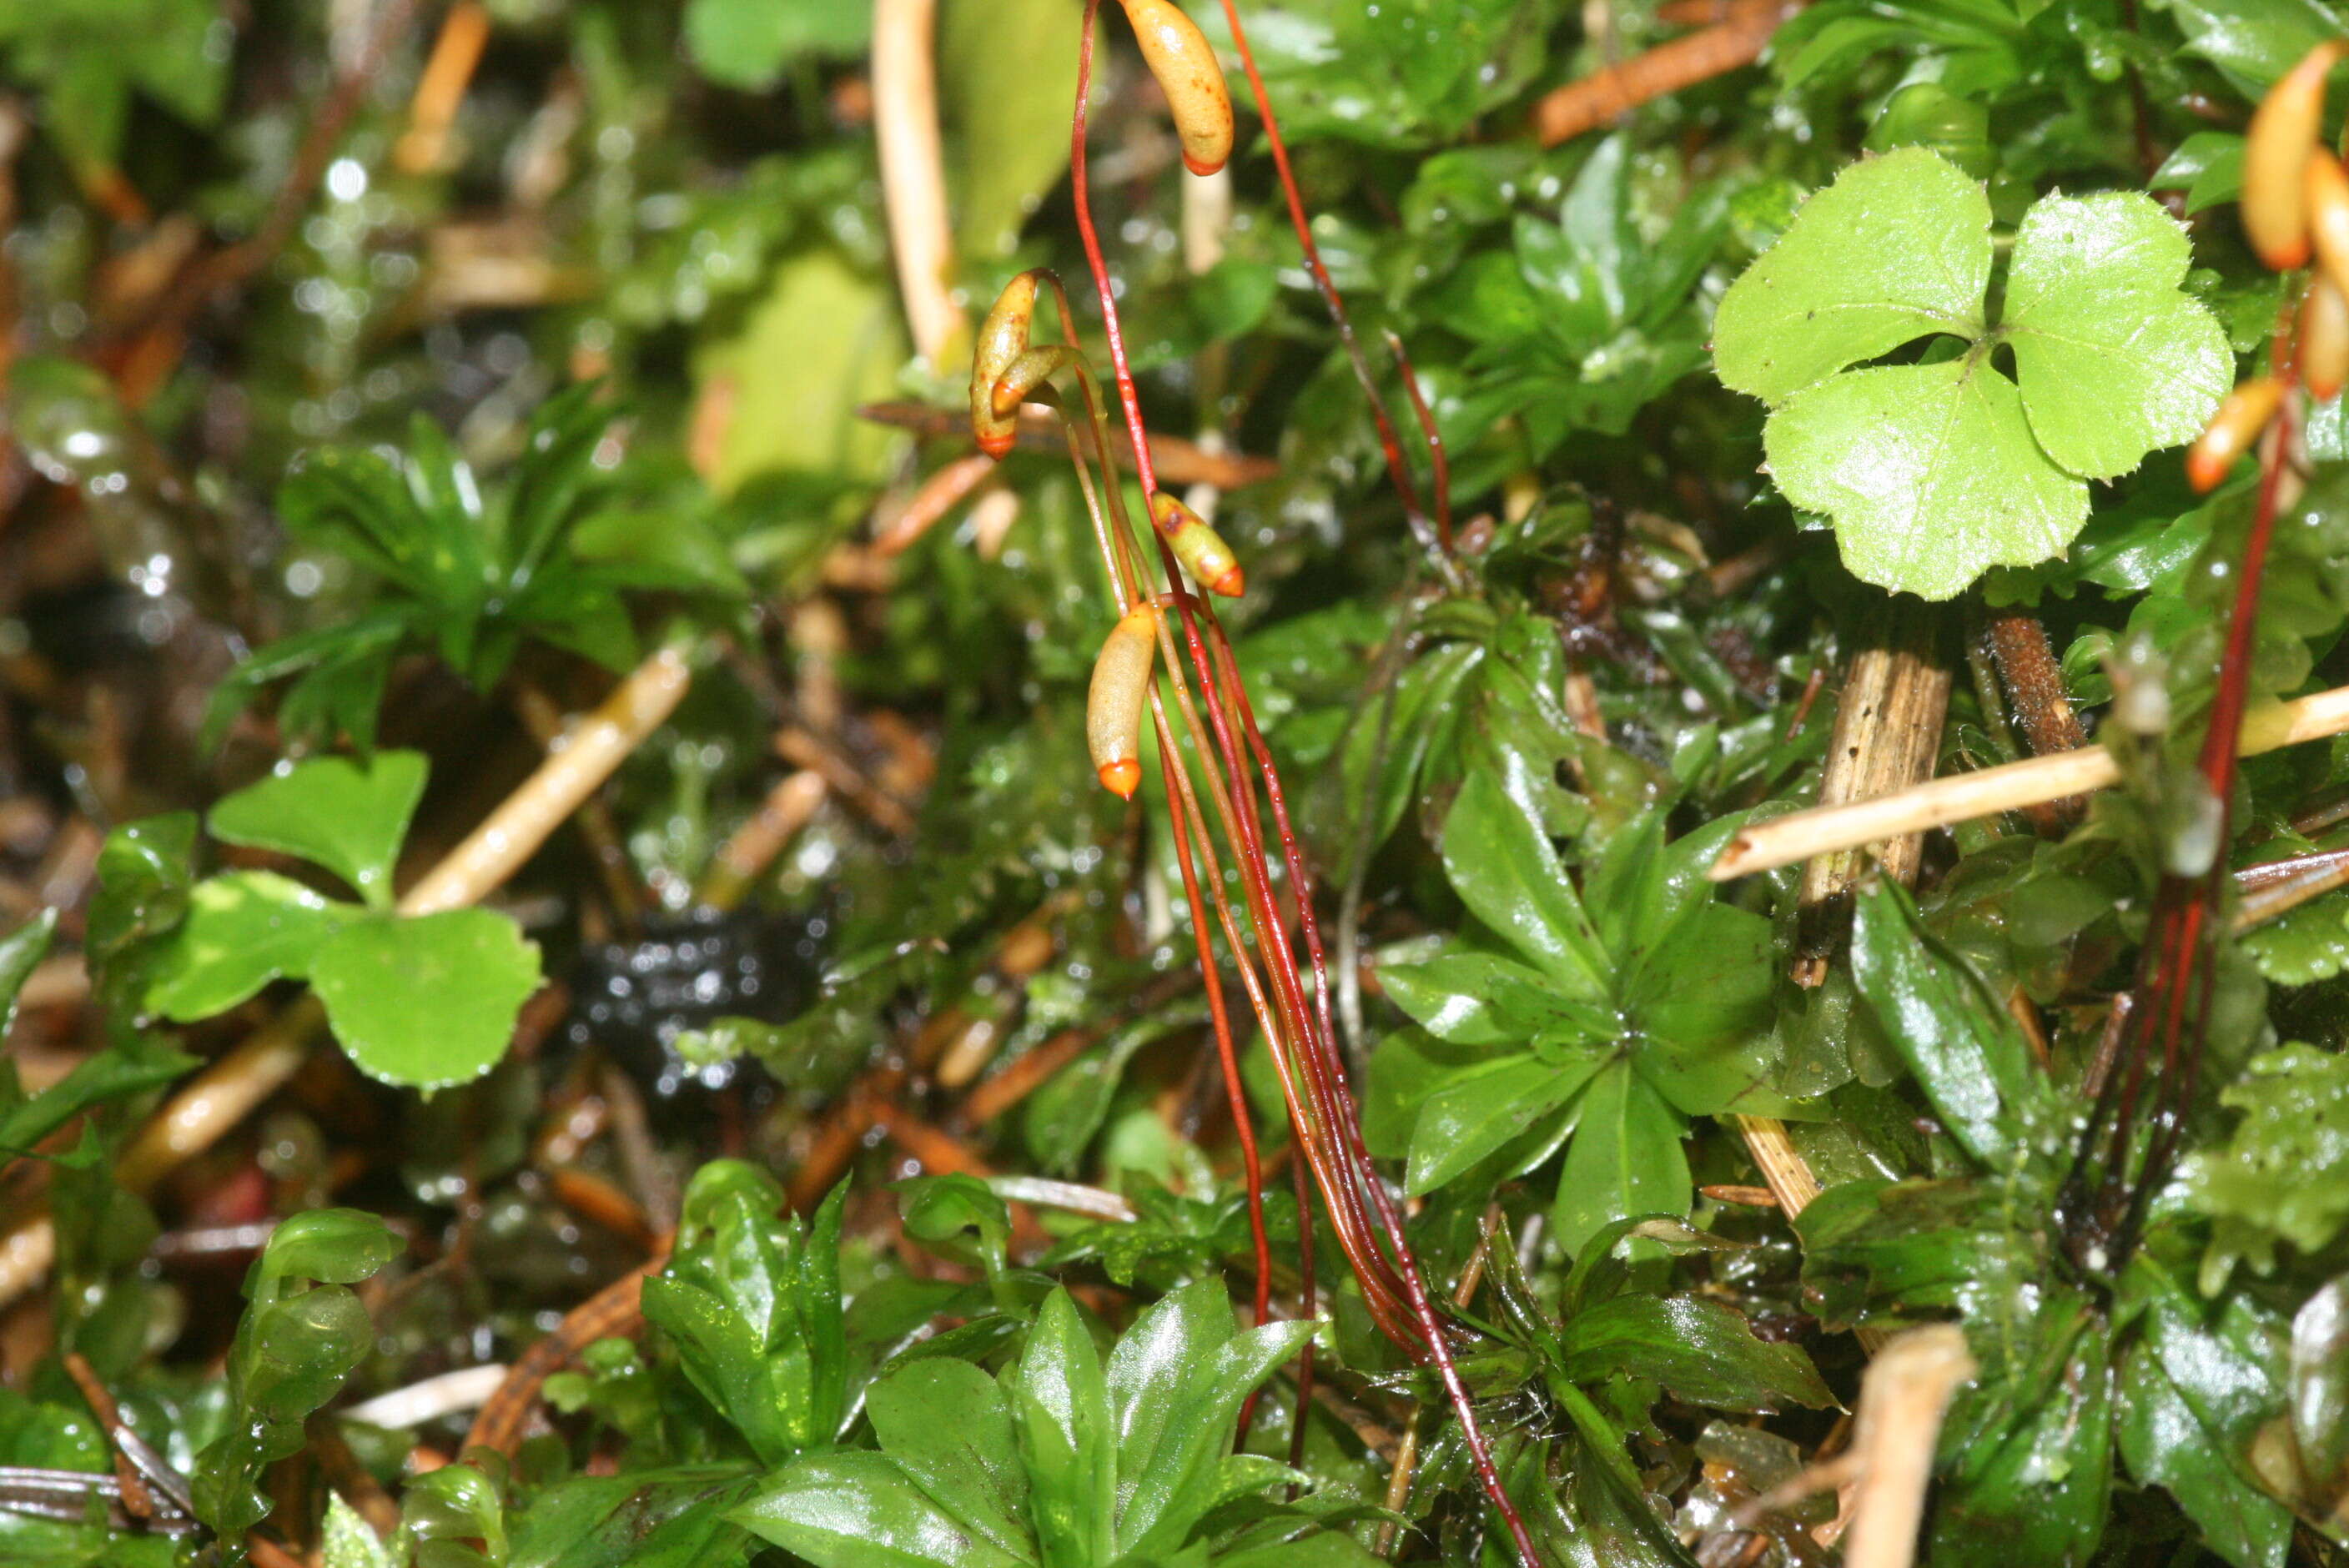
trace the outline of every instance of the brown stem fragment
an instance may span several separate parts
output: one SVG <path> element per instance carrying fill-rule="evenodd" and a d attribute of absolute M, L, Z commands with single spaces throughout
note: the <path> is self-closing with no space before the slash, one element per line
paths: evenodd
<path fill-rule="evenodd" d="M 1923 782 L 1932 776 L 1949 700 L 1953 673 L 1940 648 L 1940 618 L 1932 607 L 1909 598 L 1888 599 L 1871 617 L 1847 665 L 1821 780 L 1821 807 L 1878 796 Z M 1856 847 L 1812 858 L 1806 867 L 1799 896 L 1795 980 L 1815 986 L 1824 979 L 1828 957 L 1848 926 L 1854 888 L 1868 865 L 1867 850 Z M 1922 834 L 1910 832 L 1873 845 L 1881 873 L 1905 884 L 1914 880 L 1921 855 Z"/>
<path fill-rule="evenodd" d="M 2033 755 L 2046 755 L 2075 749 L 2086 744 L 2086 736 L 2072 703 L 2043 622 L 2025 610 L 2011 609 L 1989 613 L 1983 626 L 1984 637 L 2025 740 Z M 2033 805 L 2025 811 L 2035 830 L 2043 837 L 2056 837 L 2076 825 L 2085 813 L 2085 797 L 2073 795 Z"/>

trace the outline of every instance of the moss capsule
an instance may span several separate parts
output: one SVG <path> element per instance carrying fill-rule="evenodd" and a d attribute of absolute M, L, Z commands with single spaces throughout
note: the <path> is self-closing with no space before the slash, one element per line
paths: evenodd
<path fill-rule="evenodd" d="M 2313 242 L 2318 268 L 2339 289 L 2349 289 L 2349 173 L 2331 152 L 2314 149 L 2305 161 L 2303 174 L 2306 222 L 2305 228 Z"/>
<path fill-rule="evenodd" d="M 2313 397 L 2322 401 L 2336 397 L 2349 380 L 2349 297 L 2328 275 L 2321 274 L 2313 279 L 2300 311 L 2298 324 L 2298 352 L 2302 379 Z"/>
<path fill-rule="evenodd" d="M 1169 548 L 1192 579 L 1207 591 L 1225 597 L 1237 597 L 1245 591 L 1245 574 L 1227 543 L 1198 514 L 1169 492 L 1154 491 L 1150 499 L 1154 521 L 1165 538 Z"/>
<path fill-rule="evenodd" d="M 1221 68 L 1202 31 L 1173 0 L 1122 0 L 1146 63 L 1168 101 L 1186 166 L 1195 175 L 1213 174 L 1227 161 L 1235 141 L 1232 100 Z"/>
<path fill-rule="evenodd" d="M 973 436 L 983 451 L 999 460 L 1011 449 L 1017 436 L 1017 403 L 1009 414 L 998 414 L 994 405 L 995 384 L 1028 349 L 1041 271 L 1033 268 L 1014 277 L 1006 286 L 980 325 L 975 345 L 969 392 L 969 409 Z"/>
<path fill-rule="evenodd" d="M 1123 799 L 1132 799 L 1141 780 L 1139 752 L 1142 720 L 1154 664 L 1158 611 L 1147 603 L 1122 618 L 1108 634 L 1098 655 L 1092 677 L 1086 716 L 1086 732 L 1090 754 L 1102 784 Z"/>
<path fill-rule="evenodd" d="M 2325 78 L 2345 46 L 2338 40 L 2319 45 L 2274 84 L 2255 112 L 2246 138 L 2240 211 L 2244 227 L 2255 251 L 2271 268 L 2288 271 L 2306 264 L 2311 252 L 2302 166 L 2315 149 L 2324 105 Z"/>
<path fill-rule="evenodd" d="M 2190 449 L 2186 459 L 2187 475 L 2195 490 L 2206 492 L 2217 487 L 2237 459 L 2253 447 L 2280 407 L 2283 389 L 2282 383 L 2274 377 L 2261 377 L 2241 383 L 2228 396 Z"/>

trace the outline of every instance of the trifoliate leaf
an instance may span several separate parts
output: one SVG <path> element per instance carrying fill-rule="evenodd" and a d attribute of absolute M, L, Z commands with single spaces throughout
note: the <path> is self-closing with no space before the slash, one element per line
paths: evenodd
<path fill-rule="evenodd" d="M 2179 288 L 2190 260 L 2185 231 L 2141 194 L 2045 197 L 2026 213 L 2013 244 L 2002 322 L 1984 312 L 1992 274 L 1991 211 L 1983 188 L 1931 150 L 1909 147 L 1855 165 L 1804 206 L 1785 232 L 1726 293 L 1714 323 L 1716 366 L 1723 383 L 1774 405 L 1764 438 L 1773 478 L 1795 507 L 1831 517 L 1847 567 L 1872 583 L 1939 600 L 1953 596 L 1992 565 L 2028 566 L 2062 552 L 2087 516 L 2086 480 L 2112 479 L 2135 468 L 2148 451 L 2192 438 L 2231 383 L 2233 364 L 2223 325 Z M 1929 346 L 1925 363 L 1865 365 L 1924 338 L 1964 338 L 1971 346 L 1953 357 Z M 2013 380 L 1992 359 L 2001 347 L 2014 354 Z"/>
<path fill-rule="evenodd" d="M 1978 354 L 1941 364 L 1880 367 L 1847 373 L 1801 394 L 1770 419 L 1764 433 L 1770 470 L 1794 506 L 1833 517 L 1845 565 L 1865 581 L 1938 601 L 1954 596 L 1993 564 L 2029 565 L 2062 552 L 2088 514 L 2087 486 L 2054 465 L 2032 437 L 2017 387 Z"/>
<path fill-rule="evenodd" d="M 1982 185 L 1928 149 L 1908 148 L 1857 163 L 1804 204 L 1782 237 L 1735 281 L 1722 301 L 1714 324 L 1716 368 L 1723 384 L 1775 405 L 1832 374 L 1933 333 L 1978 337 L 1992 263 L 1991 208 Z"/>
<path fill-rule="evenodd" d="M 2187 233 L 2181 225 L 2141 195 L 2116 191 L 2077 199 L 2052 196 L 2036 203 L 2023 219 L 2009 279 L 2002 334 L 2013 346 L 2033 433 L 2049 457 L 2074 475 L 2110 479 L 2134 469 L 2147 451 L 2184 443 L 2196 436 L 2233 383 L 2233 361 L 2222 327 L 2209 311 L 2178 291 L 2191 260 Z"/>

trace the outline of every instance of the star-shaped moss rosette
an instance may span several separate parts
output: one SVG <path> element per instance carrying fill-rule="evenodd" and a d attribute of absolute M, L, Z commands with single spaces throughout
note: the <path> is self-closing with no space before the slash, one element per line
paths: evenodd
<path fill-rule="evenodd" d="M 1770 473 L 1794 506 L 1831 518 L 1846 565 L 1866 582 L 1937 600 L 1953 597 L 1992 565 L 2029 565 L 2063 552 L 2088 515 L 2088 481 L 2127 474 L 2150 451 L 2191 440 L 2233 381 L 2233 360 L 2220 322 L 2179 288 L 2190 260 L 2187 232 L 2144 194 L 2122 191 L 2044 197 L 2028 210 L 2013 240 L 2001 315 L 1993 324 L 1986 306 L 1995 251 L 1985 188 L 1933 151 L 1912 147 L 1856 163 L 1802 207 L 1784 234 L 1726 292 L 1713 325 L 1719 378 L 1772 407 L 1764 438 Z M 1932 339 L 1920 361 L 1869 365 L 1920 339 Z M 2012 351 L 2013 379 L 2001 368 L 2001 347 Z"/>

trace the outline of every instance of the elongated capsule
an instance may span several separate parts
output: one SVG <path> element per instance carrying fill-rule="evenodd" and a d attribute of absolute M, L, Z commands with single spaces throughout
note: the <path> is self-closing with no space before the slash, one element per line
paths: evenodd
<path fill-rule="evenodd" d="M 1019 407 L 1035 390 L 1081 356 L 1073 345 L 1055 344 L 1026 348 L 998 378 L 992 390 L 992 411 L 999 418 L 1015 417 Z"/>
<path fill-rule="evenodd" d="M 2337 40 L 2319 45 L 2274 84 L 2253 115 L 2246 138 L 2240 211 L 2244 227 L 2255 251 L 2271 269 L 2292 270 L 2305 265 L 2311 253 L 2302 167 L 2316 146 L 2324 106 L 2325 78 L 2345 46 Z"/>
<path fill-rule="evenodd" d="M 999 460 L 1011 449 L 1017 437 L 1017 403 L 1009 414 L 998 414 L 994 403 L 994 386 L 1028 348 L 1041 270 L 1033 268 L 1014 277 L 1006 286 L 980 325 L 975 344 L 969 393 L 969 412 L 974 438 L 983 451 Z"/>
<path fill-rule="evenodd" d="M 1090 686 L 1086 721 L 1089 751 L 1102 784 L 1123 799 L 1131 799 L 1139 786 L 1142 772 L 1139 756 L 1141 727 L 1154 663 L 1158 610 L 1146 603 L 1121 619 L 1107 636 L 1097 657 Z"/>
<path fill-rule="evenodd" d="M 2326 275 L 2321 273 L 2313 279 L 2302 305 L 2298 322 L 2298 353 L 2302 379 L 2313 397 L 2323 402 L 2339 396 L 2349 378 L 2349 296 Z"/>
<path fill-rule="evenodd" d="M 2237 459 L 2254 446 L 2281 406 L 2283 384 L 2274 377 L 2260 377 L 2241 383 L 2228 396 L 2189 452 L 2186 461 L 2187 477 L 2197 492 L 2208 492 L 2221 481 Z"/>
<path fill-rule="evenodd" d="M 2336 288 L 2349 289 L 2349 173 L 2330 151 L 2316 149 L 2308 155 L 2303 170 L 2306 229 L 2313 242 L 2317 265 Z"/>
<path fill-rule="evenodd" d="M 1122 0 L 1145 61 L 1168 101 L 1187 170 L 1196 175 L 1213 174 L 1228 160 L 1234 143 L 1234 116 L 1229 92 L 1221 68 L 1203 33 L 1174 0 Z"/>
<path fill-rule="evenodd" d="M 1168 491 L 1154 491 L 1150 503 L 1154 521 L 1165 538 L 1169 548 L 1193 580 L 1210 592 L 1225 597 L 1237 597 L 1245 591 L 1245 574 L 1227 543 L 1195 511 Z"/>

